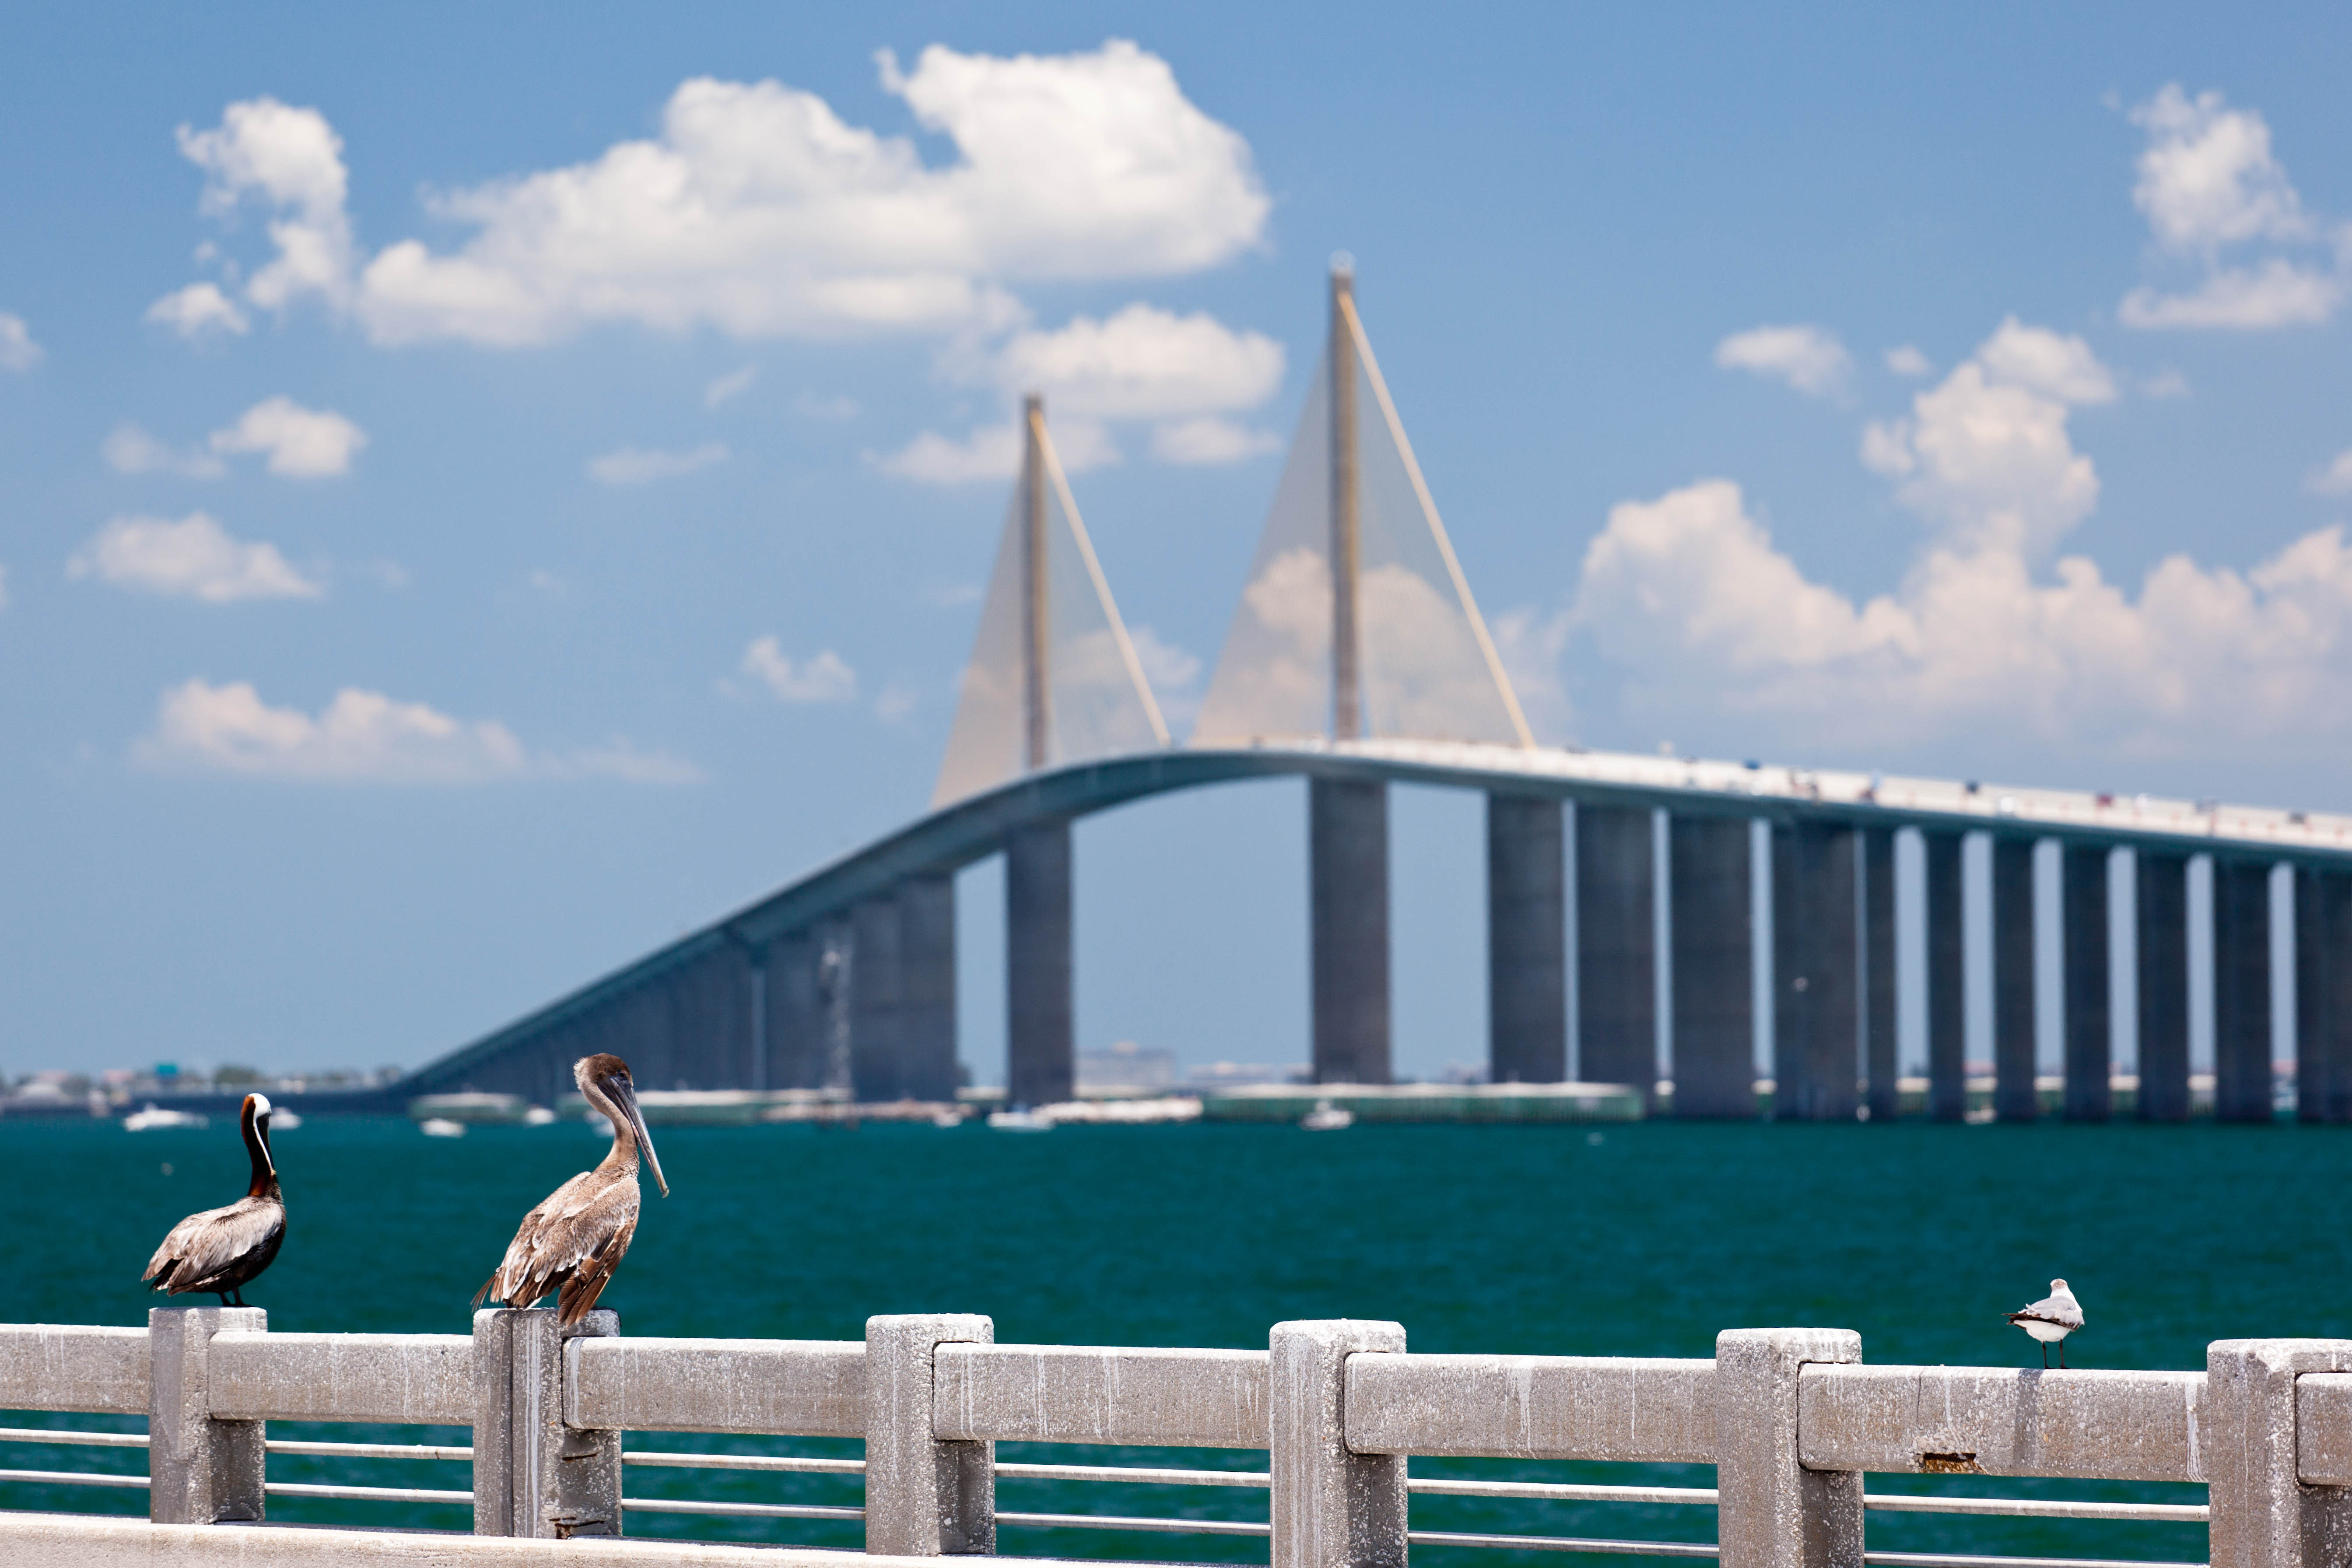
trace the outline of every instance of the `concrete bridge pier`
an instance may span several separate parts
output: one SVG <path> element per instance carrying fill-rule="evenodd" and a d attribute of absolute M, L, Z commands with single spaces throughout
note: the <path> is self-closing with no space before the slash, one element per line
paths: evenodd
<path fill-rule="evenodd" d="M 1657 1053 L 1654 856 L 1653 816 L 1649 809 L 1579 805 L 1575 812 L 1576 855 L 1579 1079 L 1585 1082 L 1629 1084 L 1640 1089 L 1646 1105 L 1654 1102 L 1658 1073 Z"/>
<path fill-rule="evenodd" d="M 1927 831 L 1922 833 L 1925 879 L 1927 1020 L 1929 1083 L 1927 1114 L 1936 1121 L 1960 1121 L 1966 1115 L 1965 1053 L 1966 1049 L 1964 865 L 1965 835 L 1956 832 Z"/>
<path fill-rule="evenodd" d="M 2215 1036 L 2216 1119 L 2222 1121 L 2267 1122 L 2273 1117 L 2269 863 L 2216 856 L 2212 861 Z"/>
<path fill-rule="evenodd" d="M 1488 1078 L 1495 1082 L 1554 1082 L 1567 1079 L 1567 1037 L 1564 812 L 1562 803 L 1554 798 L 1489 793 L 1486 797 L 1486 827 L 1490 1046 Z"/>
<path fill-rule="evenodd" d="M 2039 1114 L 2035 1085 L 2036 1062 L 2034 841 L 2030 838 L 1996 836 L 1992 843 L 1992 927 L 1995 1056 L 1994 1112 L 2000 1121 L 2032 1121 Z"/>
<path fill-rule="evenodd" d="M 848 977 L 851 1087 L 858 1101 L 885 1101 L 903 1098 L 902 944 L 898 904 L 896 896 L 887 893 L 863 900 L 852 910 L 852 952 Z"/>
<path fill-rule="evenodd" d="M 1677 816 L 1669 818 L 1669 874 L 1674 1113 L 1682 1118 L 1754 1120 L 1758 1114 L 1754 1065 L 1750 826 L 1747 817 Z"/>
<path fill-rule="evenodd" d="M 1893 1121 L 1900 1115 L 1895 936 L 1895 834 L 1890 830 L 1872 830 L 1862 833 L 1864 893 L 1863 912 L 1864 1065 L 1866 1086 L 1865 1103 L 1873 1121 Z"/>
<path fill-rule="evenodd" d="M 1382 782 L 1317 778 L 1309 780 L 1312 1063 L 1315 1082 L 1385 1084 L 1391 1080 L 1387 794 Z"/>
<path fill-rule="evenodd" d="M 2352 875 L 2305 867 L 2295 871 L 2297 1118 L 2305 1122 L 2341 1123 L 2352 1120 L 2352 978 L 2343 972 L 2352 934 Z"/>
<path fill-rule="evenodd" d="M 2143 850 L 2136 853 L 2135 879 L 2137 993 L 2138 1025 L 2138 1118 L 2147 1121 L 2185 1122 L 2189 1116 L 2189 1056 L 2187 856 Z"/>
<path fill-rule="evenodd" d="M 1008 1035 L 1007 1102 L 1015 1107 L 1056 1103 L 1075 1098 L 1075 1068 L 1072 852 L 1070 822 L 1061 820 L 1016 827 L 1005 837 L 1005 858 Z"/>
<path fill-rule="evenodd" d="M 1859 1023 L 1858 1005 L 1857 831 L 1812 822 L 1775 824 L 1772 833 L 1775 1116 L 1784 1120 L 1853 1121 L 1857 1108 Z"/>
<path fill-rule="evenodd" d="M 2105 1121 L 2111 1114 L 2111 1027 L 2109 942 L 2109 851 L 2105 846 L 2071 844 L 2063 852 L 2064 1086 L 2063 1116 L 2068 1121 Z"/>
<path fill-rule="evenodd" d="M 921 1100 L 953 1101 L 958 1086 L 956 987 L 956 919 L 953 873 L 933 873 L 909 877 L 899 885 L 898 896 L 900 932 L 901 983 L 900 1031 L 901 1090 L 910 1097 Z"/>
<path fill-rule="evenodd" d="M 764 980 L 761 1000 L 765 1015 L 764 1080 L 752 1086 L 761 1089 L 818 1089 L 824 1085 L 827 1016 L 819 976 L 823 945 L 814 931 L 797 931 L 780 936 L 769 943 L 762 963 Z"/>

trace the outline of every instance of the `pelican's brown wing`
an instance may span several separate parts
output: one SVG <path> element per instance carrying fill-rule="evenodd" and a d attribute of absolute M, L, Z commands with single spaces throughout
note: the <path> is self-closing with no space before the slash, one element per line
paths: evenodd
<path fill-rule="evenodd" d="M 525 1217 L 499 1266 L 475 1300 L 494 1299 L 524 1308 L 563 1287 L 563 1321 L 569 1323 L 584 1314 L 627 1248 L 637 1217 L 640 1197 L 634 1179 L 614 1180 L 597 1171 L 572 1177 Z M 585 1275 L 594 1276 L 584 1304 L 574 1306 L 576 1298 Z"/>
<path fill-rule="evenodd" d="M 226 1277 L 238 1271 L 238 1266 L 265 1252 L 273 1253 L 286 1224 L 283 1204 L 249 1196 L 232 1205 L 186 1216 L 169 1232 L 141 1279 L 156 1280 L 157 1289 L 174 1293 L 230 1288 Z"/>

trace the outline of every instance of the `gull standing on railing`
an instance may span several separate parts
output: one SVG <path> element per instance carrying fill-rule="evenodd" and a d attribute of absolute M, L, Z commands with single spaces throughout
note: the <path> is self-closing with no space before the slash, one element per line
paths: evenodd
<path fill-rule="evenodd" d="M 2053 1279 L 2051 1283 L 2051 1295 L 2022 1310 L 2007 1314 L 2008 1321 L 2020 1327 L 2042 1346 L 2044 1369 L 2048 1366 L 2048 1344 L 2055 1341 L 2060 1346 L 2060 1369 L 2065 1368 L 2063 1342 L 2067 1336 L 2084 1325 L 2084 1311 L 2063 1279 Z"/>
<path fill-rule="evenodd" d="M 268 1139 L 271 1105 L 266 1096 L 256 1092 L 244 1098 L 240 1118 L 241 1132 L 249 1155 L 251 1173 L 247 1194 L 232 1205 L 188 1215 L 173 1227 L 155 1253 L 141 1279 L 155 1281 L 156 1289 L 171 1293 L 208 1292 L 218 1294 L 223 1306 L 245 1306 L 240 1289 L 271 1266 L 285 1236 L 286 1211 Z"/>
<path fill-rule="evenodd" d="M 551 1292 L 558 1292 L 559 1322 L 569 1327 L 588 1314 L 629 1247 L 638 1217 L 640 1199 L 637 1177 L 640 1147 L 664 1197 L 668 1189 L 640 1110 L 626 1062 L 603 1052 L 575 1062 L 574 1079 L 591 1107 L 609 1118 L 614 1131 L 612 1149 L 594 1169 L 571 1178 L 525 1216 L 500 1265 L 474 1298 L 474 1305 L 493 1298 L 517 1309 L 533 1306 Z"/>

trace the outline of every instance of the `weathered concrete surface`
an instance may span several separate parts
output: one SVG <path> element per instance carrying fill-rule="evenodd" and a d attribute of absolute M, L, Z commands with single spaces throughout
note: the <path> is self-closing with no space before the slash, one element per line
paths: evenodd
<path fill-rule="evenodd" d="M 583 1342 L 573 1352 L 575 1379 L 567 1390 L 568 1419 L 577 1426 L 644 1431 L 694 1431 L 862 1437 L 866 1432 L 866 1345 L 861 1342 L 617 1338 Z"/>
<path fill-rule="evenodd" d="M 1123 1445 L 1261 1448 L 1269 1445 L 1268 1354 L 1263 1352 L 942 1343 L 934 1353 L 933 1430 L 939 1438 Z"/>
<path fill-rule="evenodd" d="M 617 1313 L 600 1308 L 567 1331 L 551 1310 L 497 1309 L 476 1312 L 473 1348 L 477 1403 L 473 1424 L 475 1533 L 481 1535 L 562 1540 L 618 1536 L 622 1533 L 620 1431 L 576 1426 L 566 1421 L 567 1340 L 610 1338 L 621 1331 Z"/>
<path fill-rule="evenodd" d="M 866 1534 L 868 1553 L 927 1556 L 993 1553 L 995 1545 L 993 1445 L 986 1441 L 941 1440 L 934 1428 L 936 1352 L 945 1342 L 992 1342 L 992 1320 L 974 1313 L 873 1316 L 866 1325 Z"/>
<path fill-rule="evenodd" d="M 1354 1452 L 1632 1462 L 1713 1462 L 1717 1440 L 1713 1361 L 1697 1359 L 1406 1354 L 1356 1357 L 1348 1363 L 1347 1445 Z"/>
<path fill-rule="evenodd" d="M 257 1521 L 264 1518 L 265 1428 L 261 1422 L 215 1419 L 212 1415 L 210 1343 L 217 1333 L 229 1331 L 266 1333 L 268 1314 L 260 1308 L 152 1308 L 150 1313 L 150 1520 L 161 1523 L 207 1525 L 225 1521 Z"/>
<path fill-rule="evenodd" d="M 2352 1493 L 2340 1486 L 2308 1486 L 2299 1479 L 2297 1382 L 2302 1373 L 2339 1373 L 2352 1368 L 2352 1340 L 2284 1339 L 2221 1341 L 2209 1344 L 2203 1459 L 2210 1490 L 2210 1561 L 2213 1568 L 2336 1568 L 2352 1556 Z"/>
<path fill-rule="evenodd" d="M 37 1324 L 0 1325 L 0 1409 L 142 1415 L 149 1411 L 150 1330 Z"/>
<path fill-rule="evenodd" d="M 2176 1481 L 2201 1481 L 2200 1430 L 2207 1376 L 2198 1373 L 1813 1365 L 1801 1378 L 1800 1457 L 1809 1468 L 1904 1473 L 1936 1468 L 1969 1468 L 1987 1474 Z"/>
<path fill-rule="evenodd" d="M 1727 1330 L 1717 1336 L 1715 1384 L 1718 1539 L 1722 1568 L 1862 1568 L 1864 1557 L 1863 1477 L 1858 1468 L 1817 1466 L 1800 1458 L 1801 1384 L 1810 1364 L 1859 1363 L 1863 1352 L 1859 1335 L 1850 1331 L 1822 1329 Z"/>
<path fill-rule="evenodd" d="M 1407 1336 L 1402 1325 L 1391 1322 L 1333 1320 L 1278 1323 L 1270 1331 L 1271 1568 L 1405 1568 L 1408 1511 L 1406 1461 L 1402 1456 L 1355 1453 L 1347 1442 L 1345 1412 L 1349 1369 L 1353 1362 L 1404 1352 Z"/>
<path fill-rule="evenodd" d="M 468 1336 L 247 1332 L 229 1331 L 215 1334 L 211 1343 L 211 1409 L 215 1417 L 245 1420 L 290 1419 L 404 1424 L 468 1425 L 476 1418 L 472 1339 Z"/>
<path fill-rule="evenodd" d="M 738 1565 L 741 1568 L 922 1568 L 923 1559 L 817 1550 L 665 1541 L 577 1540 L 562 1542 L 414 1532 L 253 1526 L 231 1529 L 153 1524 L 143 1521 L 53 1514 L 0 1512 L 0 1561 L 51 1568 L 702 1568 L 706 1565 Z M 1022 1559 L 1049 1568 L 1055 1559 Z"/>
<path fill-rule="evenodd" d="M 2300 1375 L 2295 1384 L 2298 1477 L 2308 1485 L 2352 1486 L 2352 1373 L 2315 1373 Z"/>

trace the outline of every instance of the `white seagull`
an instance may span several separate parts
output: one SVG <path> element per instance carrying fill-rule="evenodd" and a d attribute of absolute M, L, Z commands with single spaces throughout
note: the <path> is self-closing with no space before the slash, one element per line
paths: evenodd
<path fill-rule="evenodd" d="M 2025 1330 L 2032 1338 L 2042 1344 L 2045 1370 L 2048 1365 L 2048 1343 L 2054 1342 L 2060 1345 L 2060 1369 L 2064 1369 L 2063 1342 L 2068 1335 L 2085 1325 L 2082 1308 L 2063 1279 L 2052 1279 L 2050 1296 L 2022 1310 L 2006 1314 L 2010 1322 Z"/>

